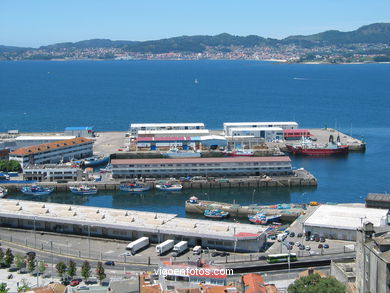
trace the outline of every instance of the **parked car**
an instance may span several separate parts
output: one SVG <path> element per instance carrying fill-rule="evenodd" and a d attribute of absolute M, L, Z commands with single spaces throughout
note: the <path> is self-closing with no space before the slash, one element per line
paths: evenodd
<path fill-rule="evenodd" d="M 329 245 L 328 244 L 324 244 L 324 248 L 327 249 L 329 248 Z"/>
<path fill-rule="evenodd" d="M 305 238 L 306 241 L 309 241 L 310 240 L 310 236 L 308 235 L 306 235 Z"/>
<path fill-rule="evenodd" d="M 89 290 L 89 287 L 87 286 L 79 286 L 78 285 L 77 290 Z"/>
<path fill-rule="evenodd" d="M 212 253 L 211 256 L 213 257 L 220 256 L 221 253 L 216 251 Z"/>
<path fill-rule="evenodd" d="M 115 262 L 113 261 L 106 261 L 104 264 L 108 266 L 115 266 Z"/>
<path fill-rule="evenodd" d="M 310 246 L 306 246 L 305 249 L 306 251 L 310 251 L 311 249 L 311 247 Z"/>
<path fill-rule="evenodd" d="M 319 237 L 315 237 L 315 241 L 318 242 L 320 241 L 320 238 Z"/>
<path fill-rule="evenodd" d="M 310 236 L 310 241 L 314 241 L 315 240 L 315 236 L 313 235 Z"/>
<path fill-rule="evenodd" d="M 299 250 L 305 250 L 305 246 L 304 245 L 300 245 L 299 248 Z"/>
<path fill-rule="evenodd" d="M 301 232 L 297 234 L 297 238 L 298 236 L 299 238 L 303 236 L 303 232 L 302 234 Z"/>
<path fill-rule="evenodd" d="M 320 242 L 325 242 L 325 237 L 320 237 Z"/>
<path fill-rule="evenodd" d="M 295 235 L 294 231 L 293 233 L 292 231 L 289 236 L 292 237 L 296 236 Z"/>
<path fill-rule="evenodd" d="M 292 245 L 288 245 L 287 250 L 292 250 L 293 248 L 293 246 Z"/>
<path fill-rule="evenodd" d="M 231 254 L 228 252 L 221 252 L 219 256 L 224 257 L 228 256 Z"/>
<path fill-rule="evenodd" d="M 291 241 L 290 240 L 289 245 L 294 246 L 295 243 Z"/>
<path fill-rule="evenodd" d="M 320 243 L 318 246 L 319 249 L 322 249 L 323 247 L 322 243 L 321 245 Z"/>
<path fill-rule="evenodd" d="M 295 246 L 300 247 L 301 245 L 301 243 L 299 242 L 295 242 Z"/>
<path fill-rule="evenodd" d="M 77 280 L 73 280 L 71 281 L 70 282 L 70 286 L 76 286 L 80 284 L 81 283 Z"/>

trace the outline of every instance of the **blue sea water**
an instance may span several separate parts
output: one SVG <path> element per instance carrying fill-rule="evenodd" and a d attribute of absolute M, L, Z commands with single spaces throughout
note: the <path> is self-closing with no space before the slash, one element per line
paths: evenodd
<path fill-rule="evenodd" d="M 325 202 L 363 202 L 367 192 L 390 192 L 390 64 L 330 65 L 280 64 L 249 61 L 107 61 L 95 62 L 85 61 L 57 62 L 24 61 L 20 62 L 0 62 L 0 132 L 15 128 L 25 132 L 44 131 L 62 131 L 67 126 L 92 125 L 97 131 L 114 130 L 127 130 L 129 122 L 204 122 L 209 129 L 221 129 L 224 121 L 298 121 L 303 128 L 333 127 L 359 138 L 364 137 L 368 150 L 364 153 L 352 153 L 344 158 L 293 158 L 293 166 L 306 168 L 317 177 L 319 184 L 315 189 L 230 190 L 187 191 L 181 194 L 167 195 L 154 192 L 136 197 L 120 194 L 102 193 L 98 196 L 82 199 L 63 194 L 54 195 L 46 200 L 62 202 L 78 202 L 89 205 L 121 207 L 172 212 L 184 214 L 183 201 L 189 194 L 196 194 L 200 197 L 247 204 L 253 203 L 300 202 L 314 200 Z"/>

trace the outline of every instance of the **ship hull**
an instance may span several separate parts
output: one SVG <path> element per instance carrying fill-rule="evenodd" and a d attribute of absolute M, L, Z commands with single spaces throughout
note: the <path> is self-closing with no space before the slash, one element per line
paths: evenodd
<path fill-rule="evenodd" d="M 348 153 L 348 146 L 340 146 L 339 148 L 333 149 L 328 149 L 322 148 L 324 149 L 306 148 L 297 148 L 291 147 L 291 150 L 294 155 L 314 156 L 322 156 L 339 155 L 343 155 Z"/>

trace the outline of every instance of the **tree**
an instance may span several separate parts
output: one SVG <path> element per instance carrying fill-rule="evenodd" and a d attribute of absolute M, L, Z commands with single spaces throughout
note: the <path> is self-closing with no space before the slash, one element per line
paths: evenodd
<path fill-rule="evenodd" d="M 19 162 L 15 160 L 0 160 L 0 171 L 9 172 L 17 172 L 21 170 L 21 166 Z"/>
<path fill-rule="evenodd" d="M 27 281 L 24 278 L 23 280 L 22 278 L 21 283 L 17 288 L 17 291 L 20 292 L 30 291 L 31 290 L 30 286 L 29 286 Z"/>
<path fill-rule="evenodd" d="M 0 293 L 8 293 L 9 289 L 8 287 L 7 289 L 7 284 L 5 283 L 1 283 L 0 286 Z"/>
<path fill-rule="evenodd" d="M 34 255 L 30 254 L 27 259 L 27 267 L 30 272 L 33 272 L 35 269 L 36 268 L 35 257 Z"/>
<path fill-rule="evenodd" d="M 102 262 L 98 262 L 97 265 L 96 269 L 96 273 L 100 283 L 101 283 L 102 280 L 106 278 L 106 276 L 104 268 L 102 264 Z"/>
<path fill-rule="evenodd" d="M 76 263 L 74 261 L 70 260 L 69 261 L 68 268 L 68 272 L 67 272 L 69 276 L 73 279 L 73 277 L 77 274 L 77 270 Z"/>
<path fill-rule="evenodd" d="M 9 248 L 7 248 L 4 259 L 4 262 L 5 266 L 10 267 L 13 262 L 14 258 L 14 256 L 11 249 Z"/>
<path fill-rule="evenodd" d="M 87 281 L 91 274 L 91 267 L 88 261 L 84 261 L 83 265 L 82 263 L 81 272 L 81 276 L 85 279 L 83 280 Z"/>
<path fill-rule="evenodd" d="M 38 269 L 40 274 L 44 274 L 44 273 L 46 270 L 46 263 L 44 261 L 40 261 L 38 265 Z"/>
<path fill-rule="evenodd" d="M 24 264 L 22 255 L 18 254 L 16 254 L 14 259 L 14 263 L 17 269 L 21 269 L 23 267 L 23 263 Z"/>
<path fill-rule="evenodd" d="M 57 262 L 56 266 L 55 266 L 59 277 L 63 278 L 63 276 L 65 273 L 67 268 L 66 264 L 62 261 L 58 263 Z"/>
<path fill-rule="evenodd" d="M 330 277 L 326 277 L 322 278 L 319 274 L 312 274 L 307 276 L 306 276 L 296 280 L 293 284 L 289 285 L 288 290 L 289 293 L 346 293 L 346 287 L 340 282 L 334 278 Z"/>

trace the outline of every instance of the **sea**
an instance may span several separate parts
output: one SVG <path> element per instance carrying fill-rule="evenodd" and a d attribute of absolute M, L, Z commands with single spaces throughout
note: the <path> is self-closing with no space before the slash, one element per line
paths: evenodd
<path fill-rule="evenodd" d="M 381 193 L 390 192 L 390 64 L 344 64 L 334 65 L 290 64 L 250 61 L 144 61 L 36 61 L 0 62 L 0 133 L 16 128 L 21 132 L 36 132 L 63 131 L 66 126 L 93 126 L 96 131 L 126 131 L 130 123 L 155 122 L 204 122 L 209 129 L 222 129 L 223 122 L 261 121 L 297 121 L 301 128 L 313 128 L 332 127 L 367 142 L 366 153 L 351 153 L 345 157 L 312 158 L 308 157 L 293 157 L 293 167 L 306 169 L 316 176 L 319 185 L 315 188 L 227 189 L 191 190 L 175 193 L 152 191 L 137 195 L 109 191 L 86 197 L 75 196 L 69 193 L 56 193 L 44 198 L 27 198 L 19 193 L 11 194 L 10 198 L 41 200 L 52 202 L 174 213 L 185 217 L 184 202 L 191 194 L 203 199 L 243 204 L 301 203 L 312 201 L 335 203 L 362 202 L 369 192 Z"/>

